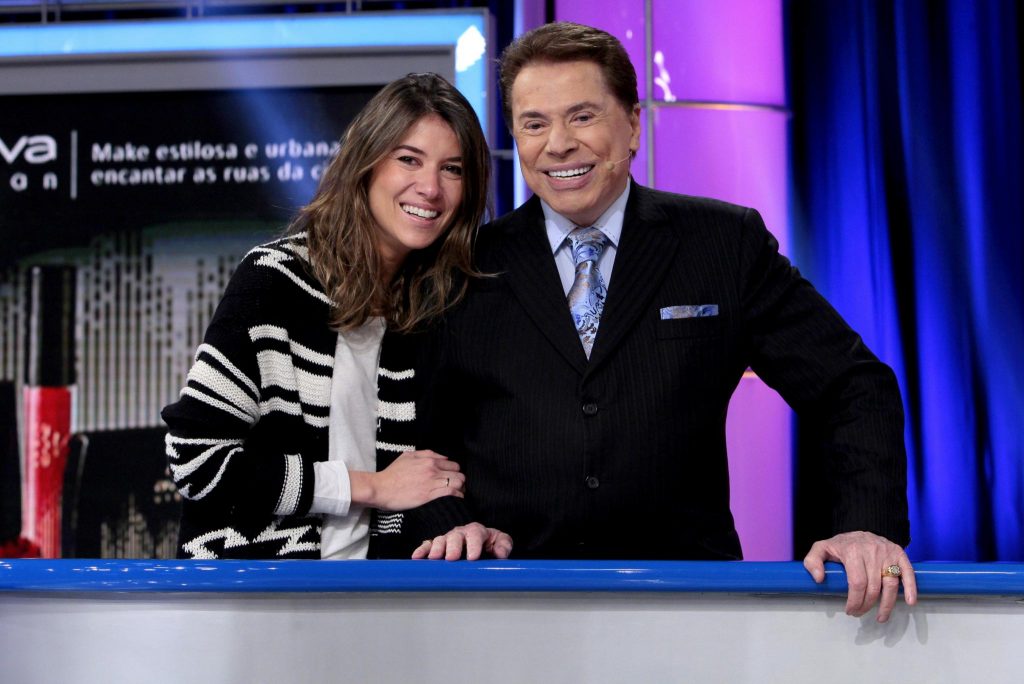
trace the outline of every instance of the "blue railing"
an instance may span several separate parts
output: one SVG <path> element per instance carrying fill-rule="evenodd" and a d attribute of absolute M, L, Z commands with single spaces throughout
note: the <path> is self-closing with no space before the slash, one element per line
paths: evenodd
<path fill-rule="evenodd" d="M 828 564 L 826 582 L 817 586 L 798 562 L 748 562 L 498 561 L 467 562 L 419 561 L 158 561 L 148 560 L 22 559 L 0 561 L 0 592 L 502 592 L 718 592 L 784 594 L 845 594 L 847 577 L 839 564 Z M 1024 563 L 963 563 L 925 562 L 915 566 L 920 594 L 1024 596 Z"/>

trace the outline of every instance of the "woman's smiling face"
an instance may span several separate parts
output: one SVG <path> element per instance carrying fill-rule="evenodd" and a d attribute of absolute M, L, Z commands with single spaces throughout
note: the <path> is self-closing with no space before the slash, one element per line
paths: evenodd
<path fill-rule="evenodd" d="M 374 167 L 369 186 L 369 207 L 376 225 L 377 245 L 386 274 L 393 277 L 411 251 L 426 248 L 439 238 L 449 226 L 462 200 L 463 189 L 461 148 L 451 127 L 438 116 L 431 114 L 416 121 L 390 153 Z"/>

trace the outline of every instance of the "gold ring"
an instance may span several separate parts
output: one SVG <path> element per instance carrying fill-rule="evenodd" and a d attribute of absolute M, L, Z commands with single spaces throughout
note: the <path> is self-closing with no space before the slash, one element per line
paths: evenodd
<path fill-rule="evenodd" d="M 893 564 L 884 568 L 882 572 L 882 577 L 891 577 L 898 578 L 902 576 L 902 571 L 899 565 Z"/>

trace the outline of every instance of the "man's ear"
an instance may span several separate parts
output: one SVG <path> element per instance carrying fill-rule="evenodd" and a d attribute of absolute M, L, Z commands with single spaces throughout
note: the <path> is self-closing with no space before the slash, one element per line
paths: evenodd
<path fill-rule="evenodd" d="M 629 117 L 632 131 L 629 146 L 630 150 L 634 155 L 638 152 L 640 145 L 640 118 L 641 108 L 639 104 L 635 104 Z"/>

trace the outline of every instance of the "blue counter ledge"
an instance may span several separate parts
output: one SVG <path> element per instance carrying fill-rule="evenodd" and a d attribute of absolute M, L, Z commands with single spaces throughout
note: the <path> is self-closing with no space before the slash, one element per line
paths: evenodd
<path fill-rule="evenodd" d="M 419 561 L 190 561 L 46 559 L 0 560 L 0 592 L 439 592 L 721 592 L 765 594 L 841 594 L 846 592 L 846 577 L 841 565 L 827 564 L 827 581 L 816 586 L 799 562 L 746 562 L 496 561 L 467 562 Z M 1024 564 L 922 562 L 915 566 L 920 594 L 1015 596 L 1024 597 Z"/>

